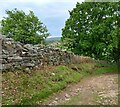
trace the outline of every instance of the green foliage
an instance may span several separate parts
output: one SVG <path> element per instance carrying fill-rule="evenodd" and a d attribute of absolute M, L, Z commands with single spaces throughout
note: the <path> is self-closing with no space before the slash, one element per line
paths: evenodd
<path fill-rule="evenodd" d="M 69 11 L 70 17 L 65 23 L 65 27 L 62 30 L 62 39 L 61 39 L 68 48 L 68 49 L 72 51 L 76 54 L 89 56 L 98 59 L 114 61 L 117 61 L 118 57 L 117 55 L 119 38 L 120 38 L 119 29 L 119 20 L 118 22 L 119 14 L 118 10 L 120 7 L 120 2 L 116 2 L 112 3 L 108 2 L 101 3 L 103 2 L 83 2 L 82 4 L 78 3 L 77 3 L 75 8 L 71 11 Z"/>
<path fill-rule="evenodd" d="M 38 17 L 34 15 L 33 11 L 29 11 L 29 14 L 26 15 L 25 12 L 15 9 L 13 10 L 7 10 L 6 13 L 8 16 L 9 17 L 4 17 L 4 20 L 3 18 L 1 22 L 2 30 L 2 34 L 7 35 L 5 36 L 10 37 L 17 41 L 19 41 L 26 44 L 27 43 L 33 44 L 37 44 L 43 42 L 44 42 L 45 38 L 46 38 L 51 34 L 49 34 L 47 29 L 45 25 L 40 21 L 39 21 Z"/>

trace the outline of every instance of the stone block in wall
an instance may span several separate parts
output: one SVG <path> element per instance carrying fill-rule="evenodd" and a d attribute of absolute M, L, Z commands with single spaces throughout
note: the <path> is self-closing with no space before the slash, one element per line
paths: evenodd
<path fill-rule="evenodd" d="M 15 57 L 8 57 L 7 61 L 10 62 L 18 62 L 23 60 L 22 57 L 18 56 L 13 56 Z"/>
<path fill-rule="evenodd" d="M 2 59 L 6 59 L 10 56 L 8 55 L 3 54 L 1 55 Z"/>
<path fill-rule="evenodd" d="M 22 57 L 30 57 L 31 55 L 31 53 L 29 52 L 22 51 L 20 55 Z"/>
<path fill-rule="evenodd" d="M 24 49 L 21 43 L 16 43 L 16 49 L 19 50 L 23 50 Z"/>
<path fill-rule="evenodd" d="M 65 51 L 60 50 L 59 48 L 55 48 L 50 46 L 36 45 L 35 46 L 30 44 L 26 44 L 18 43 L 17 41 L 17 43 L 12 40 L 13 39 L 1 38 L 3 39 L 2 46 L 3 50 L 2 48 L 2 54 L 3 52 L 2 56 L 1 61 L 4 62 L 4 68 L 6 68 L 6 69 L 10 67 L 13 69 L 13 68 L 17 68 L 22 67 L 32 68 L 36 66 L 42 67 L 42 66 L 50 64 L 48 65 L 58 65 L 62 64 L 63 65 L 71 63 L 73 59 L 72 60 L 73 56 L 72 54 Z"/>
<path fill-rule="evenodd" d="M 30 67 L 34 67 L 36 65 L 33 63 L 25 63 L 21 66 Z"/>
<path fill-rule="evenodd" d="M 12 68 L 11 64 L 7 63 L 9 64 L 2 64 L 1 70 L 3 70 L 12 69 Z"/>
<path fill-rule="evenodd" d="M 2 50 L 2 54 L 9 55 L 9 52 L 7 50 L 3 49 Z"/>
<path fill-rule="evenodd" d="M 6 64 L 9 63 L 5 60 L 7 59 L 2 59 L 4 58 L 0 59 L 0 63 L 2 64 Z"/>

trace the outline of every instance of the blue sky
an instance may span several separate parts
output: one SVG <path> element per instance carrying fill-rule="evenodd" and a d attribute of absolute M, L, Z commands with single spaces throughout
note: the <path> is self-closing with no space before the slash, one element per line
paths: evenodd
<path fill-rule="evenodd" d="M 49 31 L 52 37 L 57 36 L 61 36 L 61 30 L 64 26 L 65 25 L 65 21 L 69 18 L 69 15 L 68 10 L 72 10 L 75 6 L 77 2 L 81 2 L 85 0 L 0 0 L 0 21 L 4 15 L 5 16 L 6 16 L 5 11 L 6 10 L 8 9 L 11 10 L 15 8 L 17 8 L 17 9 L 25 11 L 27 13 L 30 11 L 28 10 L 32 10 L 35 14 L 47 27 L 47 28 Z"/>

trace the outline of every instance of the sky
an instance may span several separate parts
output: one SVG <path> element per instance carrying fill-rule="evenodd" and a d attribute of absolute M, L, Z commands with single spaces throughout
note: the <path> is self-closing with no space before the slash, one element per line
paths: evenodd
<path fill-rule="evenodd" d="M 68 10 L 70 10 L 70 11 L 74 8 L 75 8 L 76 3 L 79 2 L 80 2 L 80 3 L 84 1 L 85 0 L 0 0 L 0 21 L 3 17 L 7 17 L 6 16 L 5 10 L 11 10 L 15 8 L 20 9 L 18 10 L 22 10 L 27 13 L 26 14 L 30 11 L 28 10 L 32 10 L 39 19 L 41 21 L 47 26 L 47 28 L 51 35 L 50 37 L 60 37 L 62 32 L 61 30 L 65 25 L 65 21 L 69 18 L 69 14 Z"/>

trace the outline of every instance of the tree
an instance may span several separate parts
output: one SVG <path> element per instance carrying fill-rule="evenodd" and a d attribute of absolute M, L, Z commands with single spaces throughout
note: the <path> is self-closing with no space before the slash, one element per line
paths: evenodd
<path fill-rule="evenodd" d="M 75 8 L 71 11 L 69 11 L 70 17 L 65 23 L 65 27 L 62 30 L 62 40 L 68 48 L 76 54 L 89 56 L 97 59 L 108 60 L 112 60 L 116 61 L 117 60 L 118 42 L 118 38 L 120 38 L 119 31 L 118 21 L 119 15 L 118 13 L 120 8 L 120 2 L 111 3 L 109 2 L 83 2 L 82 4 L 78 3 L 77 3 Z"/>
<path fill-rule="evenodd" d="M 49 36 L 51 34 L 49 34 L 47 29 L 45 25 L 40 21 L 39 21 L 38 17 L 34 15 L 33 11 L 29 11 L 29 14 L 26 15 L 25 12 L 15 9 L 13 10 L 7 10 L 6 13 L 8 16 L 9 17 L 4 17 L 4 20 L 3 18 L 1 22 L 2 30 L 1 28 L 2 34 L 3 34 L 14 39 L 15 41 L 19 41 L 26 44 L 26 43 L 33 44 L 37 44 L 43 42 L 44 42 L 45 38 Z"/>

